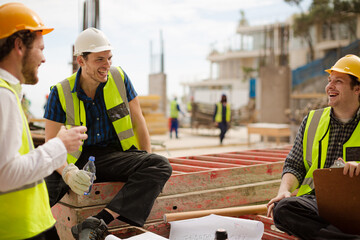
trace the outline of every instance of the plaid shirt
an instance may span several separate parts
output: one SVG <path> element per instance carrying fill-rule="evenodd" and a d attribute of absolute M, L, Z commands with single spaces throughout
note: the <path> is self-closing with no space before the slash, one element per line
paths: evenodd
<path fill-rule="evenodd" d="M 106 83 L 100 83 L 96 90 L 96 92 L 94 100 L 88 97 L 80 86 L 79 81 L 81 71 L 81 67 L 77 72 L 74 89 L 71 92 L 76 92 L 79 99 L 84 102 L 84 105 L 86 113 L 86 123 L 88 139 L 84 141 L 84 146 L 89 146 L 93 145 L 104 146 L 114 143 L 118 144 L 118 137 L 107 114 L 103 93 L 103 89 Z M 66 119 L 66 114 L 63 110 L 60 102 L 56 86 L 54 86 L 50 92 L 47 104 L 45 108 L 44 118 L 57 122 L 65 123 Z M 130 80 L 124 71 L 124 81 L 128 103 L 138 95 L 137 94 Z"/>
<path fill-rule="evenodd" d="M 334 161 L 340 157 L 343 157 L 343 144 L 346 143 L 351 136 L 356 127 L 359 122 L 360 116 L 360 108 L 359 108 L 356 115 L 347 123 L 343 123 L 334 117 L 333 110 L 331 108 L 330 117 L 330 130 L 329 141 L 326 160 L 325 163 L 324 168 L 329 168 L 334 162 Z M 306 174 L 306 170 L 304 165 L 303 154 L 303 136 L 305 129 L 307 121 L 308 115 L 303 120 L 296 136 L 294 144 L 285 161 L 282 176 L 286 173 L 291 173 L 296 176 L 301 186 Z"/>

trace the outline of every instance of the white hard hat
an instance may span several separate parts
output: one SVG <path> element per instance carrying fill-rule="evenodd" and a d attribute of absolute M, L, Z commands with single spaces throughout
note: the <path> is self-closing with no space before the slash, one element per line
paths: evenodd
<path fill-rule="evenodd" d="M 103 32 L 95 28 L 89 28 L 80 33 L 75 42 L 74 47 L 74 55 L 77 56 L 82 55 L 82 53 L 87 52 L 100 52 L 110 50 L 114 49 L 113 48 L 107 38 Z"/>

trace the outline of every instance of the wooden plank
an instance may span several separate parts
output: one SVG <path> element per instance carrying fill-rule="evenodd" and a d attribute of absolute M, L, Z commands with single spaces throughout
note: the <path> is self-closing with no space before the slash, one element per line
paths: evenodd
<path fill-rule="evenodd" d="M 280 180 L 273 180 L 257 183 L 246 184 L 239 186 L 233 186 L 215 189 L 178 194 L 163 196 L 157 198 L 149 216 L 147 222 L 162 219 L 165 213 L 169 213 L 189 211 L 221 208 L 238 206 L 246 204 L 252 204 L 267 201 L 273 197 L 280 184 Z M 57 203 L 52 209 L 53 214 L 57 220 L 57 226 L 64 231 L 63 235 L 68 235 L 71 227 L 87 218 L 89 216 L 95 215 L 105 207 L 105 205 L 101 205 L 79 208 Z M 111 227 L 116 227 L 125 226 L 126 224 L 116 219 L 108 225 Z"/>
<path fill-rule="evenodd" d="M 272 180 L 281 178 L 283 162 L 276 162 L 274 163 L 262 164 L 250 166 L 197 172 L 184 174 L 172 175 L 165 185 L 160 196 L 164 196 L 169 195 L 196 191 L 200 191 L 208 189 L 214 189 L 218 188 L 264 181 Z M 124 183 L 118 182 L 107 182 L 103 183 L 95 183 L 89 196 L 75 194 L 75 193 L 71 191 L 62 198 L 61 202 L 67 205 L 75 207 L 81 207 L 98 205 L 103 204 L 107 204 L 117 193 L 120 190 Z"/>

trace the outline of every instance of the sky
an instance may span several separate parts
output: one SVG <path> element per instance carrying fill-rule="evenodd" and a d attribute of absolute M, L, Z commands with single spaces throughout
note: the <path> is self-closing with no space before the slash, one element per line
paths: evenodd
<path fill-rule="evenodd" d="M 284 21 L 294 13 L 299 12 L 299 8 L 290 5 L 281 0 L 258 0 L 254 1 L 246 0 L 100 0 L 100 28 L 105 34 L 113 46 L 113 65 L 122 67 L 129 77 L 139 95 L 148 95 L 148 76 L 150 72 L 150 41 L 153 45 L 153 54 L 159 53 L 160 32 L 161 30 L 164 42 L 164 71 L 167 76 L 167 94 L 169 98 L 176 96 L 181 97 L 185 91 L 181 83 L 187 82 L 200 81 L 209 77 L 210 65 L 206 58 L 210 51 L 210 45 L 216 42 L 220 44 L 225 42 L 235 34 L 240 17 L 240 10 L 245 11 L 245 17 L 251 26 L 256 25 L 275 23 Z M 54 31 L 44 36 L 45 47 L 44 52 L 46 61 L 39 69 L 39 83 L 35 86 L 23 86 L 27 98 L 31 101 L 30 111 L 38 118 L 43 117 L 43 107 L 45 103 L 45 97 L 51 86 L 64 79 L 72 74 L 72 46 L 77 36 L 82 30 L 82 0 L 0 0 L 0 4 L 11 2 L 21 2 L 36 12 L 47 26 L 54 27 Z M 303 9 L 307 9 L 312 0 L 304 0 L 302 5 Z"/>

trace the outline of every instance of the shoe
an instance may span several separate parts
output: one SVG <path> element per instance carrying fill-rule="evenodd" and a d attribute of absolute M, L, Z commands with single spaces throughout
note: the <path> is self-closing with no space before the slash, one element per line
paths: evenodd
<path fill-rule="evenodd" d="M 99 240 L 104 239 L 104 236 L 107 232 L 107 226 L 103 220 L 102 219 L 98 219 L 94 217 L 89 217 L 84 221 L 74 226 L 71 229 L 72 234 L 76 240 Z"/>

